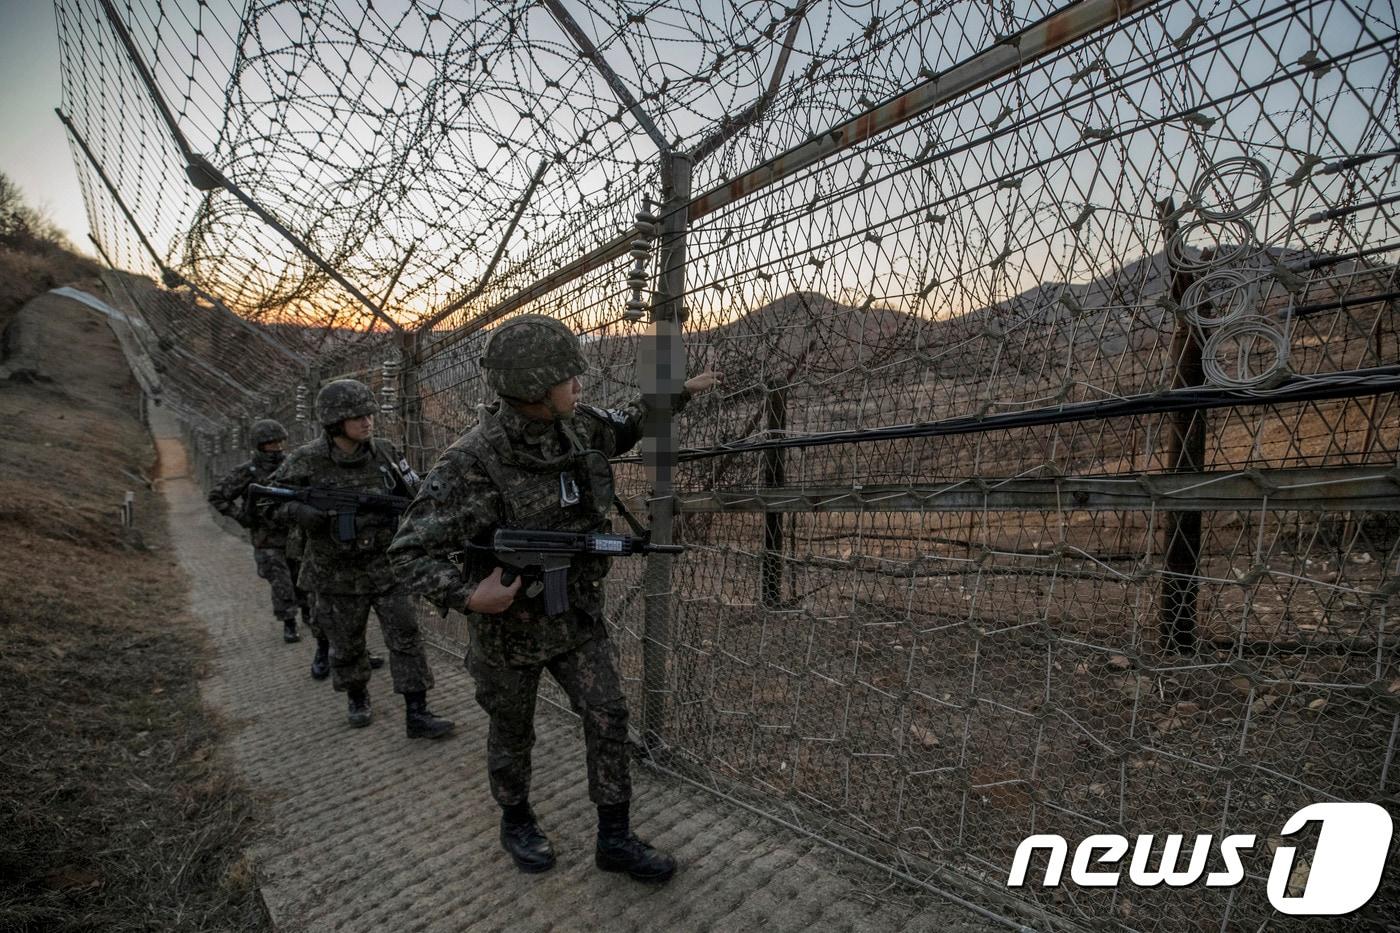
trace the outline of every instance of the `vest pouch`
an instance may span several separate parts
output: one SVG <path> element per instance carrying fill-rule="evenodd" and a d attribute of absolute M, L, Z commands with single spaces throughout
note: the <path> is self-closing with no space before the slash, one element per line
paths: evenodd
<path fill-rule="evenodd" d="M 595 519 L 600 522 L 605 521 L 612 507 L 615 487 L 612 464 L 604 453 L 594 448 L 582 452 L 576 460 L 580 488 L 584 495 L 584 504 Z"/>
<path fill-rule="evenodd" d="M 507 520 L 512 527 L 546 530 L 558 530 L 565 526 L 569 514 L 577 511 L 576 507 L 565 509 L 561 507 L 560 474 L 558 470 L 546 472 L 513 471 L 509 478 L 509 488 L 500 490 L 506 508 Z"/>

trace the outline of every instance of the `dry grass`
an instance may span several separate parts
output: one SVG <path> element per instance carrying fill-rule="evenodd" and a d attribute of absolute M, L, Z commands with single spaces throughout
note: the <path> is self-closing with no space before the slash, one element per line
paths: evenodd
<path fill-rule="evenodd" d="M 98 266 L 91 261 L 54 246 L 44 244 L 35 251 L 24 251 L 0 247 L 0 330 L 4 327 L 26 302 L 46 290 L 66 284 L 91 285 L 96 281 Z"/>
<path fill-rule="evenodd" d="M 60 313 L 45 304 L 42 323 L 52 355 L 23 363 L 38 379 L 0 381 L 0 422 L 8 426 L 0 452 L 0 572 L 0 668 L 5 709 L 0 736 L 0 930 L 268 930 L 247 851 L 255 813 L 219 743 L 219 725 L 201 705 L 198 682 L 210 649 L 185 607 L 185 583 L 168 543 L 162 499 L 140 480 L 154 467 L 151 441 L 134 416 L 134 394 L 109 331 L 81 312 Z M 115 511 L 126 489 L 136 491 L 136 527 L 123 530 Z"/>

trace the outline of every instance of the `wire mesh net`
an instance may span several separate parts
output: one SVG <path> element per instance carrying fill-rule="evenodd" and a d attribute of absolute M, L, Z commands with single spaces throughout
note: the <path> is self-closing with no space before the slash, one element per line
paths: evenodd
<path fill-rule="evenodd" d="M 129 350 L 188 424 L 208 475 L 241 456 L 250 420 L 272 414 L 315 438 L 309 403 L 321 381 L 350 374 L 381 397 L 380 427 L 423 469 L 492 401 L 476 364 L 492 325 L 522 312 L 552 314 L 581 333 L 590 363 L 589 402 L 620 405 L 649 384 L 667 319 L 682 320 L 687 371 L 723 370 L 723 387 L 695 398 L 677 420 L 673 483 L 636 454 L 616 463 L 620 491 L 640 511 L 673 519 L 681 559 L 618 563 L 608 580 L 610 621 L 634 711 L 654 765 L 858 851 L 931 888 L 961 891 L 1002 913 L 1145 930 L 1306 928 L 1274 910 L 1264 886 L 1286 817 L 1311 801 L 1395 801 L 1400 678 L 1392 633 L 1400 566 L 1400 336 L 1397 332 L 1397 13 L 1380 0 L 1025 3 L 513 2 L 463 10 L 426 3 L 57 2 L 66 118 L 110 292 L 132 319 Z M 1031 834 L 1258 833 L 1239 887 L 1005 887 L 1017 845 Z M 1393 873 L 1367 908 L 1334 924 L 1362 930 L 1396 909 Z M 464 648 L 469 619 L 425 613 L 422 622 L 446 648 Z M 190 151 L 223 173 L 209 192 L 189 186 Z"/>

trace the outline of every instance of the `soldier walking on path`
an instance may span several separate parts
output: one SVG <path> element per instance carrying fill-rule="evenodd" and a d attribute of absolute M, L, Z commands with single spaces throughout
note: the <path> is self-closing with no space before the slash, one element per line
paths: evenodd
<path fill-rule="evenodd" d="M 552 845 L 537 823 L 529 802 L 536 691 L 544 669 L 563 687 L 583 721 L 590 797 L 598 809 L 597 866 L 645 881 L 666 881 L 676 869 L 673 858 L 636 838 L 629 826 L 631 790 L 627 752 L 627 708 L 619 677 L 616 651 L 605 624 L 603 582 L 610 565 L 604 557 L 576 557 L 568 571 L 568 607 L 562 614 L 546 615 L 543 596 L 516 580 L 503 586 L 503 570 L 487 552 L 468 547 L 488 543 L 497 528 L 590 532 L 607 531 L 614 497 L 610 458 L 623 454 L 639 440 L 648 408 L 640 398 L 619 411 L 578 404 L 585 364 L 576 335 L 560 321 L 528 314 L 499 327 L 491 336 L 481 361 L 488 384 L 502 400 L 478 410 L 479 424 L 442 454 L 405 517 L 389 551 L 394 567 L 409 586 L 439 605 L 470 614 L 468 666 L 475 680 L 477 701 L 490 717 L 487 759 L 491 791 L 502 809 L 501 845 L 523 872 L 547 871 L 555 862 Z M 720 379 L 708 371 L 688 381 L 675 410 Z"/>
<path fill-rule="evenodd" d="M 259 520 L 247 499 L 248 485 L 265 483 L 286 457 L 284 446 L 289 434 L 276 420 L 264 419 L 254 423 L 250 432 L 253 458 L 236 467 L 217 482 L 208 495 L 208 502 L 219 512 L 233 519 L 249 531 L 258 575 L 270 584 L 274 614 L 283 624 L 283 638 L 286 643 L 298 642 L 297 614 L 299 609 L 303 621 L 319 639 L 319 634 L 311 617 L 306 593 L 295 585 L 299 568 L 297 561 L 287 553 L 287 532 L 280 523 Z"/>
<path fill-rule="evenodd" d="M 324 680 L 330 676 L 329 651 L 329 641 L 324 632 L 316 621 L 314 593 L 298 588 L 298 592 L 305 598 L 309 614 L 304 609 L 303 618 L 309 620 L 308 625 L 312 632 L 316 645 L 310 669 L 311 678 L 318 680 Z M 286 550 L 287 559 L 294 580 L 299 569 L 305 546 L 305 536 L 300 526 L 293 523 L 287 527 Z M 370 652 L 368 658 L 371 669 L 376 670 L 381 669 L 385 663 L 383 657 Z"/>
<path fill-rule="evenodd" d="M 299 501 L 264 500 L 259 510 L 275 518 L 296 523 L 305 535 L 300 584 L 314 594 L 316 619 L 329 641 L 329 657 L 334 689 L 348 694 L 348 724 L 357 727 L 369 725 L 372 715 L 368 689 L 370 666 L 365 637 L 369 611 L 375 609 L 388 650 L 393 689 L 405 697 L 407 736 L 437 738 L 450 734 L 453 724 L 429 711 L 425 694 L 434 685 L 409 591 L 394 580 L 385 552 L 394 532 L 395 516 L 382 511 L 362 510 L 354 516 L 351 540 L 340 538 L 336 514 Z M 294 450 L 270 479 L 270 485 L 410 497 L 417 489 L 417 477 L 388 441 L 372 437 L 376 400 L 371 390 L 359 381 L 344 379 L 328 383 L 317 396 L 316 412 L 326 434 Z"/>

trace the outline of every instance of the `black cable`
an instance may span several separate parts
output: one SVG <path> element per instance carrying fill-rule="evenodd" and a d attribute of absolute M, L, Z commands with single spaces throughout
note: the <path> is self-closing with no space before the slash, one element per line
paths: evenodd
<path fill-rule="evenodd" d="M 1152 395 L 1079 403 L 983 417 L 970 416 L 916 424 L 836 432 L 828 432 L 760 441 L 730 443 L 710 448 L 686 448 L 679 451 L 678 460 L 685 462 L 735 454 L 777 449 L 803 448 L 996 432 L 1028 427 L 1180 411 L 1281 404 L 1337 398 L 1363 397 L 1400 389 L 1400 364 L 1346 372 L 1344 376 L 1294 376 L 1283 385 L 1270 391 L 1196 388 L 1172 390 Z M 640 456 L 620 458 L 617 462 L 641 462 Z"/>

